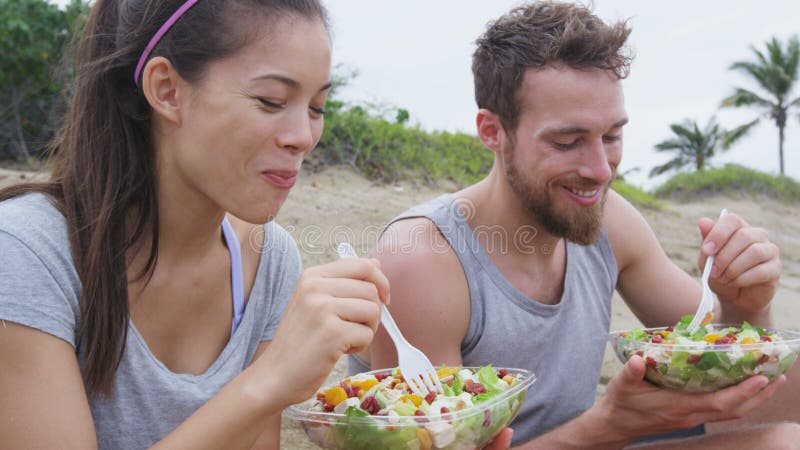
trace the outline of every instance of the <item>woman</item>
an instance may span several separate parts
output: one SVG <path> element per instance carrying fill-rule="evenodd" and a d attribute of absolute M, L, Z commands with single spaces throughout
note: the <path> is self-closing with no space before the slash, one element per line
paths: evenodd
<path fill-rule="evenodd" d="M 342 354 L 365 349 L 379 321 L 379 301 L 388 302 L 388 283 L 373 260 L 344 260 L 300 272 L 300 256 L 290 236 L 272 221 L 293 185 L 304 156 L 316 145 L 323 127 L 323 111 L 330 86 L 330 44 L 324 8 L 315 0 L 231 0 L 227 1 L 97 0 L 78 45 L 74 96 L 62 131 L 54 144 L 56 163 L 51 182 L 10 188 L 0 193 L 0 374 L 0 448 L 159 448 L 228 449 L 278 446 L 281 409 L 312 396 Z"/>

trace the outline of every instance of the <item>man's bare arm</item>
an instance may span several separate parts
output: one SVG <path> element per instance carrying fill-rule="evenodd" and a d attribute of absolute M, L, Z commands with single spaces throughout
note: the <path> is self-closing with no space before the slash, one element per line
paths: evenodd
<path fill-rule="evenodd" d="M 468 327 L 470 314 L 469 293 L 465 276 L 457 257 L 444 238 L 428 219 L 419 218 L 400 221 L 391 225 L 381 237 L 373 256 L 380 261 L 382 270 L 389 280 L 391 287 L 391 302 L 389 306 L 392 316 L 403 334 L 413 345 L 421 349 L 434 364 L 461 365 L 460 346 Z M 381 327 L 376 334 L 370 349 L 370 364 L 373 369 L 396 366 L 397 358 L 394 346 L 385 330 Z"/>

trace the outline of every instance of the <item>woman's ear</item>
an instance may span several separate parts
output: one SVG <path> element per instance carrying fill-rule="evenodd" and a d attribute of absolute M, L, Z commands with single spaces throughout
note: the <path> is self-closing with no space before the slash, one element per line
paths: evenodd
<path fill-rule="evenodd" d="M 155 112 L 166 121 L 180 127 L 181 121 L 181 102 L 185 97 L 184 92 L 186 84 L 169 60 L 160 56 L 149 59 L 142 72 L 140 85 L 146 99 Z"/>
<path fill-rule="evenodd" d="M 504 136 L 504 130 L 497 115 L 488 109 L 480 109 L 477 114 L 476 119 L 477 133 L 480 140 L 491 150 L 496 154 L 502 150 L 502 144 Z"/>

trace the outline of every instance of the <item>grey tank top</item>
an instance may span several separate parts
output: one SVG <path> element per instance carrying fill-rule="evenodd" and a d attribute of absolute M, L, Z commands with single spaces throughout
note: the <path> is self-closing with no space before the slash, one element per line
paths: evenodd
<path fill-rule="evenodd" d="M 514 432 L 513 445 L 524 443 L 574 418 L 593 404 L 602 364 L 610 321 L 611 301 L 618 275 L 617 264 L 604 230 L 597 243 L 586 247 L 568 242 L 564 290 L 559 303 L 554 305 L 543 304 L 527 297 L 510 283 L 491 261 L 451 195 L 446 194 L 408 210 L 391 221 L 423 217 L 429 219 L 446 239 L 459 258 L 467 280 L 470 298 L 470 323 L 461 347 L 462 359 L 465 366 L 493 365 L 499 368 L 524 368 L 534 372 L 538 380 L 530 387 L 525 403 L 513 424 Z M 349 373 L 369 370 L 361 360 L 351 355 L 349 359 Z"/>

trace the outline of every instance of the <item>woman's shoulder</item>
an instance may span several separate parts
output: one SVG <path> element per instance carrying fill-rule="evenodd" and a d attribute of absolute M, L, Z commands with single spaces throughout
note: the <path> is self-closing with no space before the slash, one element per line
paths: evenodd
<path fill-rule="evenodd" d="M 243 251 L 262 259 L 267 256 L 275 257 L 276 251 L 279 255 L 283 254 L 293 258 L 296 254 L 299 258 L 299 251 L 296 243 L 290 232 L 273 220 L 263 224 L 256 224 L 250 223 L 229 215 L 228 218 L 240 241 Z"/>
<path fill-rule="evenodd" d="M 55 205 L 55 200 L 43 193 L 28 193 L 0 202 L 0 231 L 12 236 L 26 244 L 38 247 L 38 244 L 47 242 L 52 243 L 66 244 L 68 249 L 68 239 L 65 218 Z M 59 249 L 64 245 L 58 245 Z"/>

